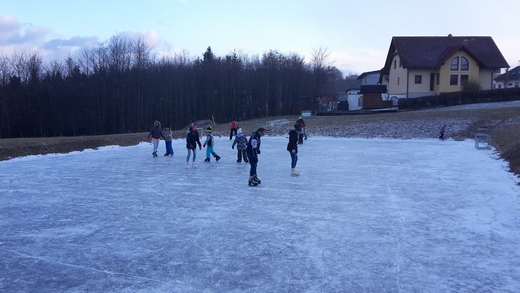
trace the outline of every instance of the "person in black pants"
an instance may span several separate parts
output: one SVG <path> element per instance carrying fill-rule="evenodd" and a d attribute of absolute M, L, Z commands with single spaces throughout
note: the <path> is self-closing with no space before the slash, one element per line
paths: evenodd
<path fill-rule="evenodd" d="M 249 160 L 250 168 L 250 176 L 248 182 L 249 186 L 256 186 L 262 182 L 257 176 L 257 170 L 258 156 L 260 153 L 261 137 L 266 134 L 266 130 L 261 126 L 250 138 L 248 142 L 246 151 Z"/>

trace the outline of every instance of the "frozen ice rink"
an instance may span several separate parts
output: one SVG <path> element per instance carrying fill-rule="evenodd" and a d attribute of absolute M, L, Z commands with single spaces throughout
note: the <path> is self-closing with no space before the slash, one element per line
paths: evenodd
<path fill-rule="evenodd" d="M 236 162 L 236 152 L 227 138 L 216 139 L 215 151 L 223 158 L 218 162 L 204 163 L 205 149 L 197 152 L 197 168 L 185 168 L 186 151 L 184 140 L 174 140 L 175 157 L 163 157 L 164 143 L 160 145 L 158 158 L 151 158 L 152 144 L 145 143 L 132 147 L 112 147 L 75 153 L 26 157 L 0 162 L 0 292 L 516 292 L 520 291 L 520 187 L 501 161 L 490 150 L 475 150 L 473 141 L 355 139 L 312 137 L 300 147 L 298 168 L 300 177 L 290 177 L 290 157 L 286 149 L 287 138 L 264 136 L 257 173 L 263 183 L 257 187 L 247 186 L 249 164 Z"/>

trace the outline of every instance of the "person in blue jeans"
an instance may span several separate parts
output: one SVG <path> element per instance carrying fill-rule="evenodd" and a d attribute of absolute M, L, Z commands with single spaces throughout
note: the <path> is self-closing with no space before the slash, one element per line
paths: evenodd
<path fill-rule="evenodd" d="M 298 147 L 299 135 L 301 134 L 302 128 L 302 127 L 297 124 L 295 124 L 293 129 L 289 131 L 289 141 L 287 145 L 287 151 L 289 151 L 291 158 L 291 174 L 294 176 L 298 176 L 299 172 L 295 169 L 297 164 L 298 158 Z"/>
<path fill-rule="evenodd" d="M 250 138 L 247 145 L 246 152 L 249 160 L 250 168 L 250 176 L 248 182 L 249 186 L 256 186 L 262 182 L 257 176 L 257 170 L 258 156 L 260 153 L 261 137 L 265 135 L 266 131 L 263 127 L 260 127 Z"/>
<path fill-rule="evenodd" d="M 165 152 L 164 156 L 173 156 L 174 152 L 172 146 L 172 140 L 173 140 L 171 128 L 168 126 L 166 126 L 162 132 L 165 140 L 166 154 Z"/>

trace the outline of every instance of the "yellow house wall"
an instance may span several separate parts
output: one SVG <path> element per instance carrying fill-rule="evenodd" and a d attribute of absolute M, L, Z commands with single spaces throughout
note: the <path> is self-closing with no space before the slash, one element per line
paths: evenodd
<path fill-rule="evenodd" d="M 434 94 L 435 92 L 435 88 L 434 86 L 434 91 L 430 91 L 430 74 L 435 72 L 436 71 L 428 70 L 422 70 L 417 69 L 413 70 L 410 70 L 409 75 L 409 93 L 423 93 L 427 94 L 429 93 Z M 418 75 L 422 76 L 422 83 L 420 84 L 416 84 L 415 81 L 415 76 Z M 434 84 L 435 86 L 435 82 L 434 80 Z"/>
<path fill-rule="evenodd" d="M 480 78 L 480 69 L 476 61 L 471 57 L 464 51 L 458 51 L 445 61 L 445 63 L 441 66 L 439 70 L 440 76 L 440 82 L 436 92 L 455 92 L 463 90 L 461 85 L 450 85 L 450 75 L 455 74 L 459 75 L 459 84 L 460 82 L 460 75 L 469 75 L 469 81 L 471 82 L 475 81 L 480 82 L 482 88 L 482 84 Z M 469 70 L 462 70 L 454 71 L 450 70 L 451 60 L 458 56 L 465 57 L 469 63 Z"/>
<path fill-rule="evenodd" d="M 407 69 L 403 68 L 401 65 L 400 59 L 398 55 L 395 55 L 392 61 L 390 69 L 388 85 L 388 93 L 391 95 L 401 95 L 406 94 L 407 90 L 407 85 L 406 87 L 407 79 Z M 394 62 L 396 62 L 396 67 L 394 70 Z"/>

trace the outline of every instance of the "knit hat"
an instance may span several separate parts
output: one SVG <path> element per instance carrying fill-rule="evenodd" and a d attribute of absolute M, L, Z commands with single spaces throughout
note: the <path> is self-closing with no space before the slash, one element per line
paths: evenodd
<path fill-rule="evenodd" d="M 237 135 L 240 134 L 242 134 L 242 130 L 240 127 L 237 131 Z"/>
<path fill-rule="evenodd" d="M 208 127 L 207 127 L 206 131 L 208 132 L 212 132 L 212 127 L 210 126 Z"/>

